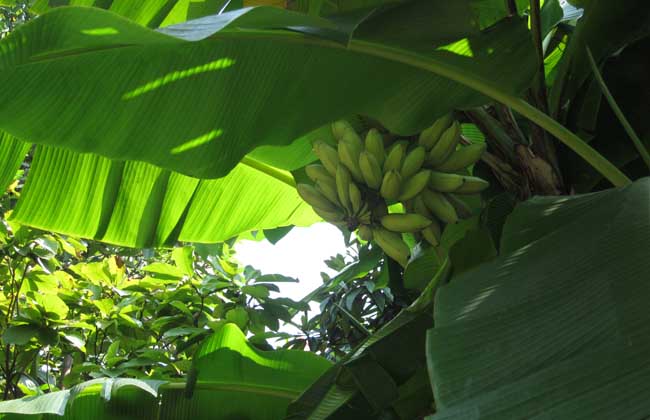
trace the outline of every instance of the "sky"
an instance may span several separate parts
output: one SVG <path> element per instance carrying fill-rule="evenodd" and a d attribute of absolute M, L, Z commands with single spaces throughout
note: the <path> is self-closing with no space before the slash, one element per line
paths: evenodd
<path fill-rule="evenodd" d="M 298 279 L 300 283 L 278 283 L 281 296 L 299 300 L 322 284 L 320 273 L 325 272 L 331 275 L 335 273 L 326 266 L 324 260 L 339 253 L 345 255 L 346 248 L 342 234 L 336 227 L 326 223 L 318 223 L 306 228 L 295 227 L 287 235 L 274 245 L 265 240 L 259 242 L 244 240 L 237 242 L 235 246 L 236 258 L 242 265 L 250 265 L 264 274 L 280 274 Z"/>

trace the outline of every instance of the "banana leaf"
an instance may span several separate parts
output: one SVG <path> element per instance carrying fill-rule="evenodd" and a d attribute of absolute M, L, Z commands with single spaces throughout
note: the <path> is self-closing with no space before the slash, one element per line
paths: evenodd
<path fill-rule="evenodd" d="M 233 324 L 226 324 L 204 342 L 193 359 L 193 366 L 188 382 L 177 382 L 142 380 L 125 378 L 102 378 L 82 383 L 70 389 L 11 401 L 0 402 L 0 419 L 88 420 L 119 419 L 227 419 L 238 418 L 277 419 L 283 417 L 289 403 L 331 366 L 330 362 L 311 353 L 291 350 L 265 351 L 256 350 L 247 342 L 243 333 Z"/>
<path fill-rule="evenodd" d="M 647 383 L 650 373 L 647 355 L 650 350 L 650 317 L 648 311 L 650 264 L 646 254 L 650 246 L 650 178 L 644 178 L 627 187 L 579 196 L 535 198 L 517 207 L 504 225 L 500 257 L 455 277 L 438 291 L 435 301 L 435 328 L 428 332 L 427 353 L 430 376 L 438 412 L 432 419 L 573 419 L 647 418 L 650 414 Z"/>

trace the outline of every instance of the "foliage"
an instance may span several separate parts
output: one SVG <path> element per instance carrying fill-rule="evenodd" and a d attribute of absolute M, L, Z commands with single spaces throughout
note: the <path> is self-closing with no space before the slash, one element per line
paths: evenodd
<path fill-rule="evenodd" d="M 226 244 L 214 247 L 188 246 L 167 250 L 139 252 L 112 248 L 59 235 L 46 233 L 3 220 L 0 272 L 5 279 L 0 300 L 2 347 L 0 351 L 4 398 L 56 390 L 89 378 L 128 376 L 152 379 L 182 377 L 188 373 L 191 357 L 198 343 L 227 322 L 236 323 L 244 332 L 255 335 L 251 338 L 261 348 L 271 348 L 266 339 L 284 335 L 278 332 L 281 322 L 291 321 L 290 311 L 305 310 L 307 305 L 284 298 L 274 298 L 270 294 L 279 290 L 275 283 L 295 280 L 279 276 L 264 276 L 250 267 L 240 267 L 232 258 L 232 252 Z"/>
<path fill-rule="evenodd" d="M 650 414 L 643 388 L 648 344 L 645 311 L 647 266 L 648 188 L 647 171 L 640 156 L 648 145 L 648 49 L 650 10 L 644 0 L 585 2 L 536 1 L 466 0 L 456 2 L 412 0 L 290 1 L 290 11 L 268 7 L 242 9 L 244 2 L 154 0 L 128 8 L 126 2 L 61 1 L 65 8 L 39 0 L 29 10 L 42 15 L 0 41 L 0 182 L 10 185 L 19 167 L 27 173 L 27 183 L 11 184 L 7 208 L 17 205 L 4 227 L 0 269 L 3 280 L 2 363 L 5 397 L 67 389 L 0 405 L 0 412 L 44 405 L 67 406 L 60 395 L 89 398 L 71 410 L 95 410 L 93 416 L 110 416 L 113 384 L 127 384 L 131 409 L 148 411 L 159 397 L 158 417 L 215 417 L 217 403 L 226 416 L 309 418 L 531 418 L 646 417 Z M 468 172 L 492 182 L 479 199 L 466 203 L 468 220 L 445 226 L 437 248 L 404 234 L 411 255 L 401 265 L 357 238 L 352 260 L 337 256 L 329 265 L 341 271 L 300 302 L 274 297 L 277 280 L 233 263 L 228 240 L 257 228 L 273 235 L 318 220 L 293 188 L 306 180 L 305 166 L 316 159 L 310 148 L 315 139 L 333 143 L 328 123 L 345 117 L 358 133 L 374 128 L 389 136 L 413 140 L 436 119 L 452 111 L 460 119 L 464 144 L 485 143 L 488 151 Z M 302 380 L 286 379 L 287 365 L 279 362 L 287 353 L 319 361 Z M 77 236 L 130 247 L 177 246 L 180 242 L 224 242 L 214 247 L 196 244 L 142 254 L 77 240 Z M 104 380 L 72 395 L 77 381 L 118 375 L 165 380 L 158 393 L 152 383 Z M 309 349 L 337 362 L 334 366 L 305 352 L 258 352 L 279 337 L 290 347 Z M 293 336 L 279 330 L 284 321 L 302 330 Z M 319 315 L 306 313 L 309 300 L 322 303 Z M 252 344 L 229 346 L 229 336 L 242 343 L 242 331 Z"/>

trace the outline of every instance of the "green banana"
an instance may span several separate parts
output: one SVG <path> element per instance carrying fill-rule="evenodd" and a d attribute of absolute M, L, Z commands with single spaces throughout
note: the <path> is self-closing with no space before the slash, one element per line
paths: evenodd
<path fill-rule="evenodd" d="M 380 189 L 380 195 L 388 200 L 395 200 L 399 197 L 402 182 L 400 174 L 397 170 L 390 170 L 384 174 L 384 175 Z"/>
<path fill-rule="evenodd" d="M 387 214 L 388 214 L 388 208 L 385 201 L 381 200 L 377 205 L 372 208 L 372 216 L 376 219 L 378 219 Z"/>
<path fill-rule="evenodd" d="M 337 152 L 333 147 L 322 141 L 316 141 L 313 146 L 313 150 L 316 155 L 320 160 L 323 165 L 332 176 L 335 176 L 337 167 L 339 162 L 339 158 Z"/>
<path fill-rule="evenodd" d="M 336 177 L 336 184 L 337 194 L 340 202 L 343 206 L 346 209 L 350 212 L 352 212 L 352 207 L 351 207 L 349 191 L 349 186 L 352 182 L 351 176 L 349 172 L 343 164 L 339 164 L 337 168 Z"/>
<path fill-rule="evenodd" d="M 451 113 L 447 115 L 442 117 L 435 121 L 433 125 L 421 132 L 420 137 L 419 135 L 418 143 L 426 148 L 426 150 L 431 150 L 435 145 L 439 141 L 442 134 L 452 124 L 453 118 Z"/>
<path fill-rule="evenodd" d="M 470 218 L 473 214 L 472 210 L 467 203 L 458 197 L 453 194 L 445 194 L 447 199 L 454 207 L 460 219 L 465 219 Z"/>
<path fill-rule="evenodd" d="M 323 165 L 319 164 L 310 164 L 305 167 L 305 171 L 308 177 L 314 182 L 318 181 L 320 179 L 326 179 L 332 177 Z"/>
<path fill-rule="evenodd" d="M 426 158 L 427 154 L 425 148 L 422 146 L 417 146 L 412 150 L 408 153 L 404 159 L 401 169 L 401 176 L 406 179 L 417 173 L 421 168 Z"/>
<path fill-rule="evenodd" d="M 380 166 L 381 167 L 384 163 L 386 155 L 382 136 L 377 129 L 371 128 L 368 132 L 365 139 L 365 149 L 372 154 L 373 154 Z"/>
<path fill-rule="evenodd" d="M 364 204 L 362 198 L 361 193 L 359 189 L 355 183 L 351 182 L 349 185 L 349 193 L 352 210 L 353 214 L 358 214 Z"/>
<path fill-rule="evenodd" d="M 397 142 L 388 150 L 387 156 L 384 162 L 384 173 L 392 170 L 400 170 L 406 151 L 407 146 L 407 142 Z"/>
<path fill-rule="evenodd" d="M 296 187 L 299 194 L 303 199 L 305 201 L 313 207 L 324 211 L 334 213 L 340 210 L 335 204 L 330 201 L 320 192 L 314 187 L 308 184 L 300 183 Z"/>
<path fill-rule="evenodd" d="M 454 172 L 468 167 L 479 161 L 487 147 L 485 143 L 477 143 L 462 147 L 456 151 L 445 161 L 436 167 L 437 170 L 445 172 Z"/>
<path fill-rule="evenodd" d="M 427 161 L 431 166 L 436 167 L 444 163 L 447 159 L 455 150 L 460 140 L 460 127 L 459 122 L 455 121 L 442 135 L 440 139 L 431 150 L 427 159 Z"/>
<path fill-rule="evenodd" d="M 360 155 L 359 160 L 359 165 L 363 178 L 367 186 L 375 190 L 379 190 L 381 186 L 382 180 L 382 172 L 381 168 L 374 155 L 369 152 L 364 150 Z"/>
<path fill-rule="evenodd" d="M 463 185 L 465 181 L 465 176 L 462 175 L 446 173 L 442 172 L 432 171 L 429 183 L 430 188 L 436 191 L 443 192 L 451 192 L 455 191 Z"/>
<path fill-rule="evenodd" d="M 360 149 L 357 149 L 355 145 L 351 142 L 347 141 L 345 137 L 338 143 L 338 154 L 340 162 L 344 164 L 350 172 L 354 180 L 358 182 L 363 182 L 363 178 L 359 164 L 359 159 Z"/>
<path fill-rule="evenodd" d="M 417 213 L 405 213 L 399 214 L 395 213 L 393 214 L 389 214 L 381 218 L 381 223 L 383 227 L 393 232 L 412 233 L 419 231 L 431 224 L 431 220 Z"/>
<path fill-rule="evenodd" d="M 354 128 L 347 121 L 343 120 L 335 121 L 331 126 L 332 132 L 336 140 L 339 141 L 347 131 L 355 132 Z"/>
<path fill-rule="evenodd" d="M 402 186 L 401 191 L 398 197 L 398 201 L 406 201 L 411 199 L 420 193 L 428 185 L 431 171 L 424 169 L 419 172 L 404 182 Z"/>
<path fill-rule="evenodd" d="M 489 183 L 481 178 L 469 176 L 464 177 L 465 181 L 462 186 L 455 190 L 454 192 L 458 194 L 473 194 L 478 193 L 484 190 L 489 187 Z"/>
<path fill-rule="evenodd" d="M 421 194 L 417 196 L 412 200 L 412 205 L 413 211 L 431 220 L 434 220 L 434 217 L 428 208 L 425 204 L 422 197 L 422 194 Z"/>
<path fill-rule="evenodd" d="M 438 221 L 434 219 L 431 224 L 422 230 L 421 233 L 425 240 L 434 246 L 438 246 L 440 244 L 441 234 L 441 229 Z"/>
<path fill-rule="evenodd" d="M 335 224 L 339 224 L 344 221 L 345 216 L 342 211 L 338 211 L 332 212 L 317 208 L 313 207 L 314 212 L 318 215 L 324 220 L 330 223 Z"/>
<path fill-rule="evenodd" d="M 359 213 L 357 217 L 358 222 L 362 224 L 368 225 L 371 223 L 372 219 L 372 215 L 371 211 L 367 208 L 367 204 L 364 203 L 364 205 Z"/>
<path fill-rule="evenodd" d="M 410 253 L 410 250 L 408 246 L 402 239 L 401 235 L 397 233 L 389 231 L 381 227 L 374 227 L 372 230 L 372 234 L 374 242 L 381 247 L 386 254 L 404 267 L 407 265 Z"/>
<path fill-rule="evenodd" d="M 373 237 L 372 230 L 369 225 L 363 224 L 359 226 L 358 231 L 358 235 L 362 240 L 367 241 L 371 241 Z"/>
<path fill-rule="evenodd" d="M 325 180 L 323 179 L 316 181 L 316 189 L 320 192 L 330 201 L 335 204 L 340 204 L 338 197 L 337 191 L 336 184 L 334 179 L 330 178 L 330 180 Z"/>
<path fill-rule="evenodd" d="M 424 202 L 428 208 L 437 218 L 446 223 L 457 223 L 459 218 L 457 213 L 454 207 L 442 193 L 435 192 L 428 189 L 425 189 L 422 194 Z"/>

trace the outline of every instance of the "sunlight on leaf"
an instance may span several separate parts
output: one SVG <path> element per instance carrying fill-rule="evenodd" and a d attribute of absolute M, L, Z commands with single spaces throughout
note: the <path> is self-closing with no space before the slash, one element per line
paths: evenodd
<path fill-rule="evenodd" d="M 213 130 L 208 133 L 191 140 L 178 146 L 173 148 L 171 151 L 172 154 L 179 154 L 192 149 L 198 147 L 211 141 L 221 136 L 223 132 L 220 128 L 216 130 Z"/>
<path fill-rule="evenodd" d="M 227 68 L 235 64 L 235 60 L 228 58 L 221 58 L 205 64 L 182 70 L 174 71 L 143 85 L 138 87 L 135 89 L 125 93 L 122 97 L 123 100 L 127 100 L 132 99 L 143 94 L 154 90 L 171 83 L 194 75 Z"/>
<path fill-rule="evenodd" d="M 116 29 L 111 27 L 103 27 L 101 28 L 85 29 L 80 31 L 83 34 L 96 36 L 100 36 L 113 35 L 117 34 L 120 32 Z"/>

